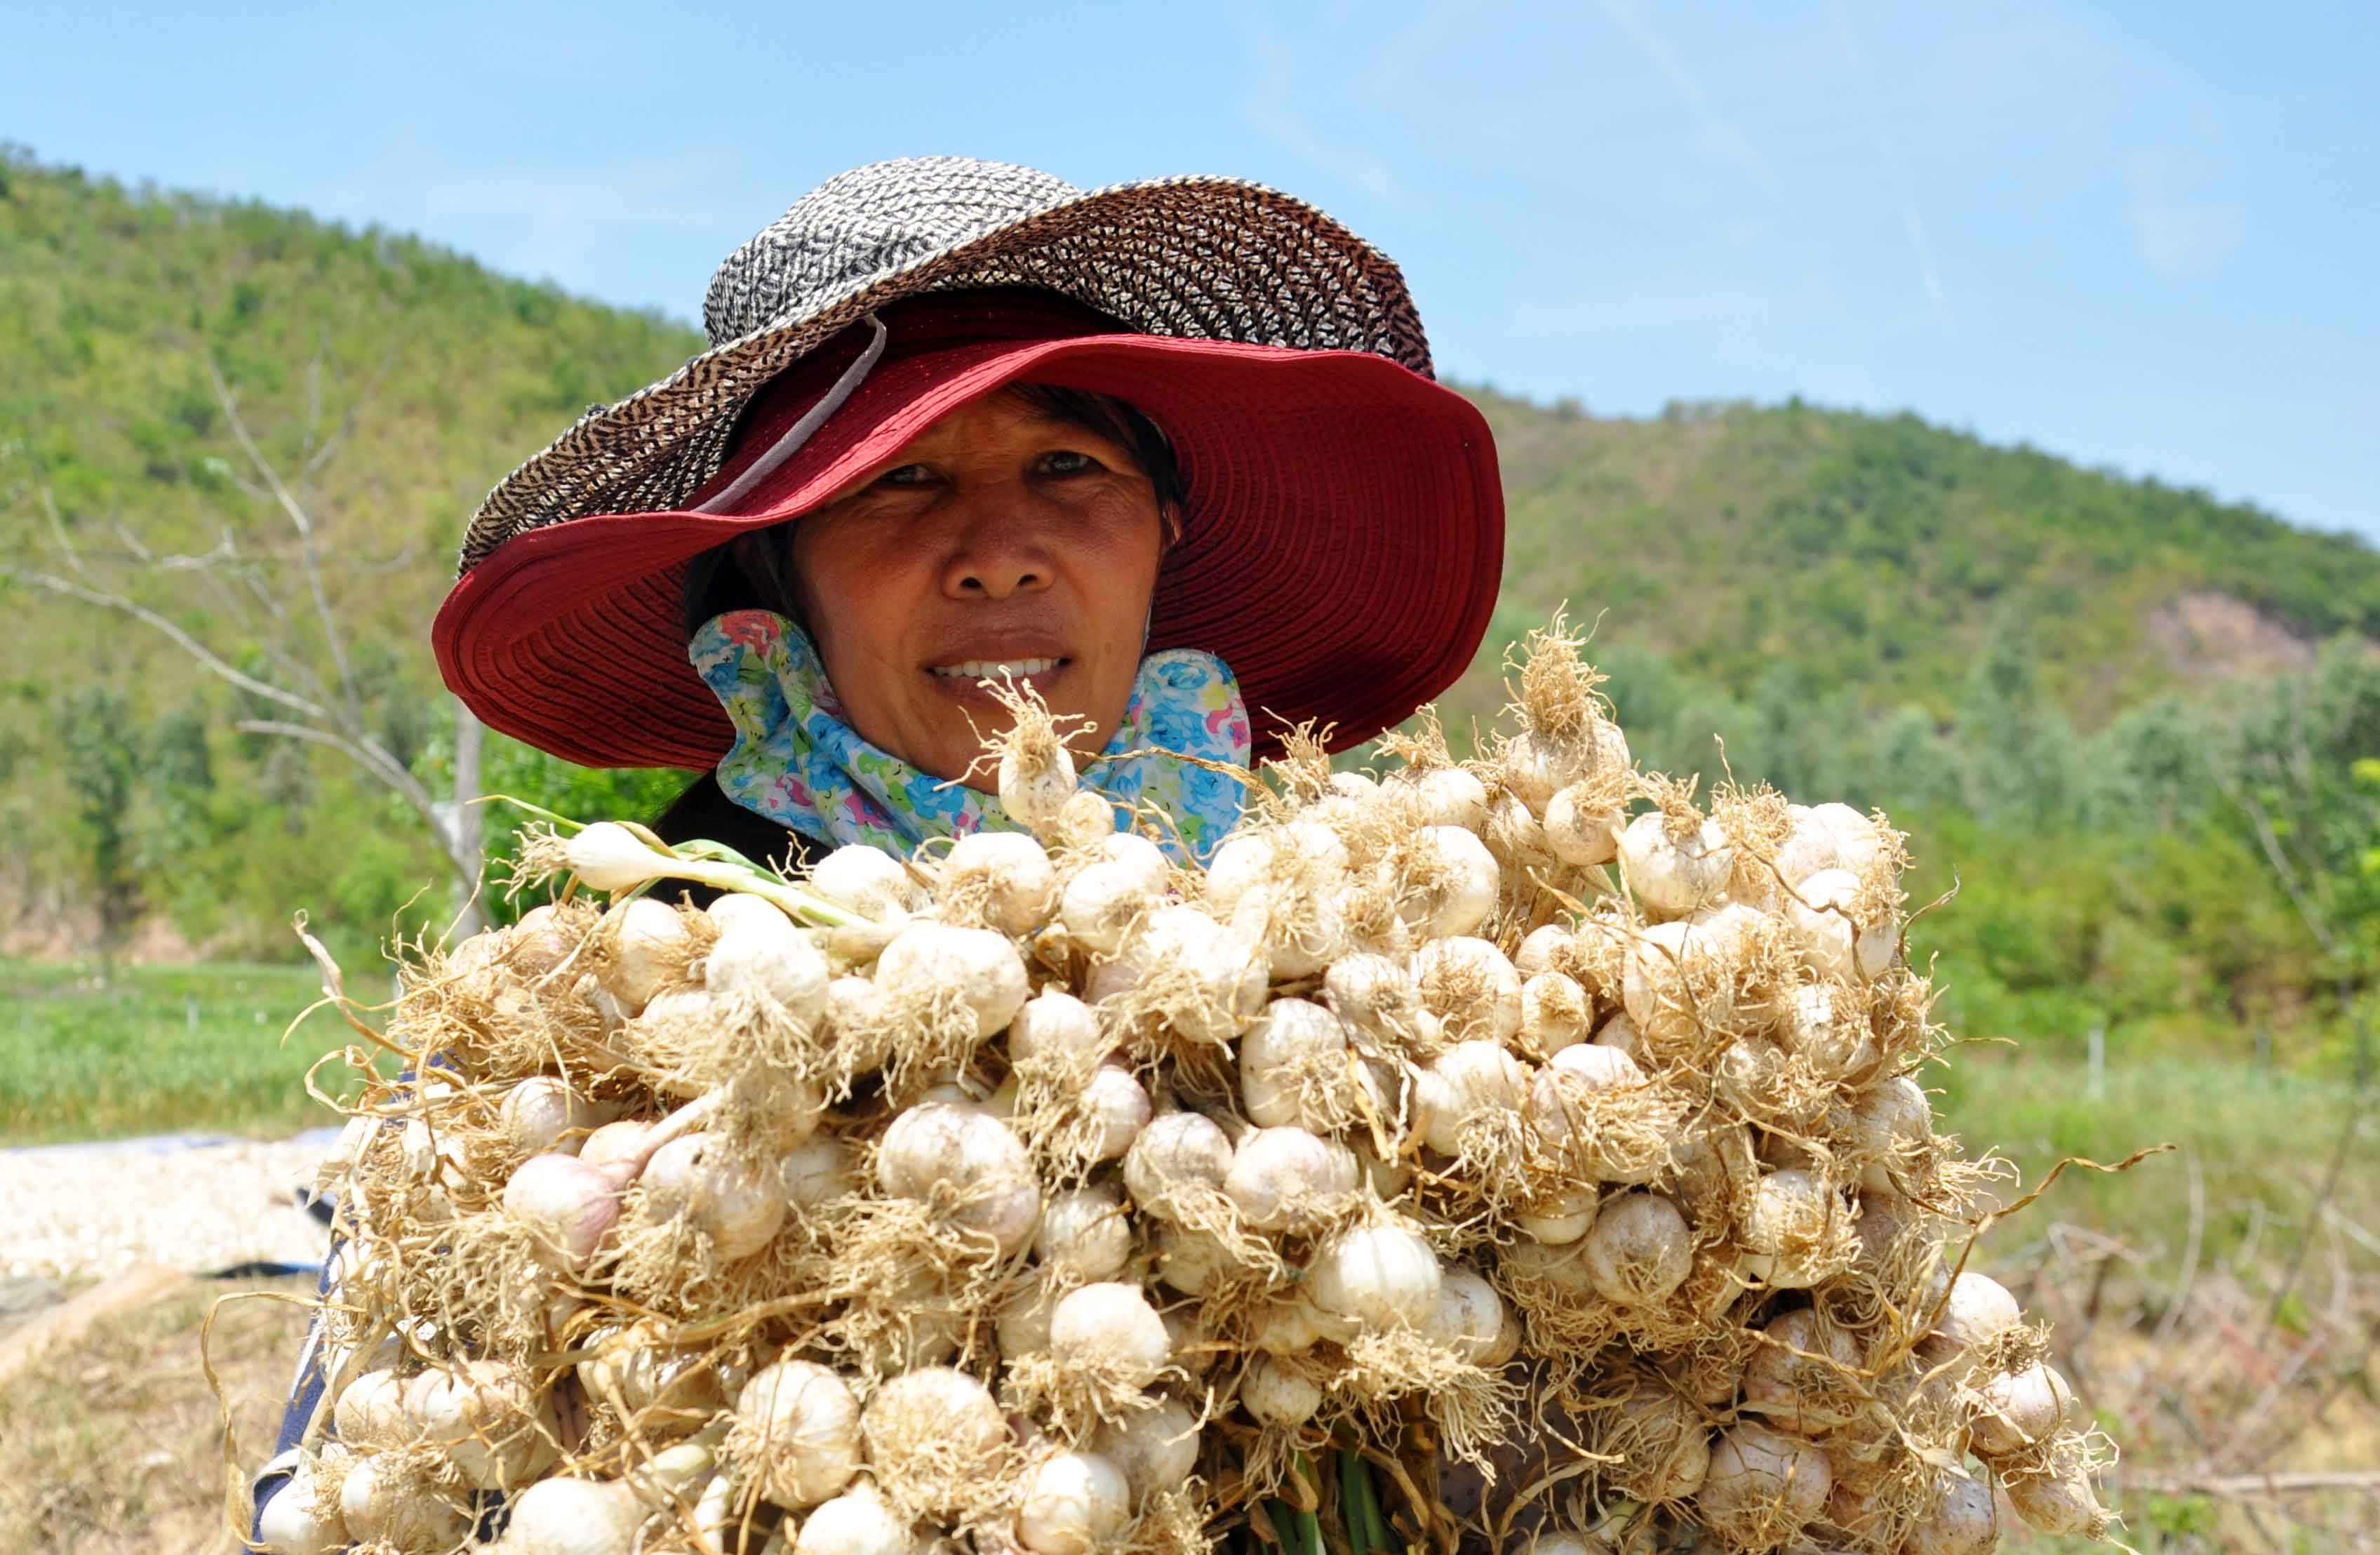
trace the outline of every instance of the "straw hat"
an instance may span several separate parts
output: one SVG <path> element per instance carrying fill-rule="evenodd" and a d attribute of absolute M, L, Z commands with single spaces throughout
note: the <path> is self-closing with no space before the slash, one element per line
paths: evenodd
<path fill-rule="evenodd" d="M 1320 212 L 1260 185 L 1208 176 L 1125 183 L 1086 193 L 1033 169 L 958 157 L 879 162 L 827 180 L 726 260 L 710 283 L 704 313 L 710 346 L 666 379 L 588 416 L 498 484 L 472 519 L 432 639 L 446 684 L 490 726 L 589 766 L 712 765 L 731 744 L 731 725 L 686 658 L 688 564 L 749 528 L 798 517 L 964 401 L 1019 381 L 1113 394 L 1145 411 L 1172 443 L 1189 493 L 1184 540 L 1168 554 L 1157 588 L 1150 647 L 1201 647 L 1230 664 L 1257 719 L 1261 754 L 1288 722 L 1335 723 L 1337 747 L 1396 723 L 1461 674 L 1484 634 L 1500 575 L 1503 506 L 1491 436 L 1475 407 L 1433 382 L 1426 339 L 1396 265 Z"/>

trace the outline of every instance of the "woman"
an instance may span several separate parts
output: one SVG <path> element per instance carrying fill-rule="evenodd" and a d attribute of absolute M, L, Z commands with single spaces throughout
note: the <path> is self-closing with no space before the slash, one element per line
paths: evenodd
<path fill-rule="evenodd" d="M 659 824 L 672 840 L 703 835 L 771 860 L 857 843 L 905 853 L 929 838 L 1003 824 L 979 741 L 1006 720 L 986 680 L 1027 686 L 1064 719 L 1088 784 L 1120 802 L 1163 811 L 1184 851 L 1202 859 L 1238 816 L 1241 786 L 1205 762 L 1245 768 L 1303 723 L 1341 749 L 1399 722 L 1459 675 L 1483 638 L 1500 577 L 1503 516 L 1492 440 L 1475 408 L 1431 380 L 1426 338 L 1395 265 L 1319 212 L 1259 186 L 1212 177 L 1131 183 L 1086 193 L 1032 169 L 939 156 L 871 164 L 825 182 L 724 261 L 705 301 L 710 347 L 663 382 L 589 416 L 495 488 L 473 521 L 432 638 L 445 682 L 487 724 L 580 764 L 706 768 Z M 261 1508 L 321 1402 L 310 1361 L 257 1496 Z"/>

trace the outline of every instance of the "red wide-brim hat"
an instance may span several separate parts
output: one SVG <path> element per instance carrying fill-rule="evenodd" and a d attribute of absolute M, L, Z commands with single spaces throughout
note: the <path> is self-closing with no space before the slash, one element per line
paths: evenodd
<path fill-rule="evenodd" d="M 445 683 L 488 726 L 582 765 L 711 767 L 731 746 L 732 725 L 686 658 L 688 566 L 743 533 L 809 513 L 961 404 L 1014 383 L 1054 384 L 1115 395 L 1143 411 L 1172 443 L 1188 495 L 1182 540 L 1167 553 L 1155 591 L 1150 647 L 1204 649 L 1232 669 L 1252 715 L 1260 757 L 1294 723 L 1330 726 L 1332 749 L 1354 745 L 1400 723 L 1460 676 L 1484 637 L 1501 574 L 1503 504 L 1493 440 L 1475 407 L 1428 377 L 1415 323 L 1401 350 L 1326 348 L 1147 333 L 1111 310 L 1131 289 L 1085 298 L 1086 285 L 1024 289 L 995 269 L 1002 289 L 945 289 L 973 277 L 963 265 L 912 287 L 877 278 L 847 303 L 797 320 L 815 335 L 823 320 L 840 326 L 788 353 L 785 322 L 744 332 L 640 395 L 597 412 L 497 489 L 472 525 L 460 577 L 436 617 L 432 640 Z M 884 327 L 881 356 L 793 456 L 722 504 L 710 498 L 728 489 L 851 370 L 870 337 L 867 315 Z M 645 511 L 587 511 L 607 492 L 668 492 L 674 500 Z M 1179 215 L 1180 182 L 1074 197 L 1134 208 L 1135 192 L 1161 188 Z M 722 283 L 714 281 L 709 323 L 721 336 Z M 1026 216 L 998 229 L 1012 249 Z"/>

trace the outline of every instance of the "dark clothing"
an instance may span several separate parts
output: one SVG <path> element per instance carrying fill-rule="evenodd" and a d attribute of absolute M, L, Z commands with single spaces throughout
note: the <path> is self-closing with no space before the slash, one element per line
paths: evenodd
<path fill-rule="evenodd" d="M 783 873 L 795 874 L 828 849 L 827 845 L 734 802 L 719 788 L 714 772 L 699 773 L 688 786 L 650 826 L 663 841 L 674 844 L 698 839 L 721 843 L 757 863 L 776 867 Z M 696 893 L 698 905 L 718 893 L 711 892 Z"/>

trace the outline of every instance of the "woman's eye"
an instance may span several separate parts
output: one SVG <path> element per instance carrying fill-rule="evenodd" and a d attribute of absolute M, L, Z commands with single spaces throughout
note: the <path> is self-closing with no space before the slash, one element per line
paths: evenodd
<path fill-rule="evenodd" d="M 909 464 L 888 471 L 879 478 L 879 484 L 904 486 L 921 484 L 931 477 L 929 469 L 922 464 Z"/>
<path fill-rule="evenodd" d="M 1060 474 L 1077 473 L 1096 467 L 1097 461 L 1089 455 L 1075 450 L 1059 450 L 1044 455 L 1044 465 L 1050 473 Z"/>

